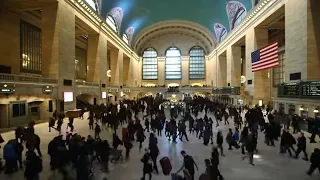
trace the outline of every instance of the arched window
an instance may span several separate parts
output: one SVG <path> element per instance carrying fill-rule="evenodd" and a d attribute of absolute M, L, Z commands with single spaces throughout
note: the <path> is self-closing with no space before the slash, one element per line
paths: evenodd
<path fill-rule="evenodd" d="M 226 9 L 229 20 L 230 29 L 232 30 L 241 23 L 246 16 L 247 13 L 246 8 L 241 2 L 235 1 L 228 1 L 226 5 Z"/>
<path fill-rule="evenodd" d="M 237 13 L 233 24 L 233 28 L 237 27 L 245 18 L 246 17 L 246 13 L 245 9 L 241 8 L 240 8 Z"/>
<path fill-rule="evenodd" d="M 129 44 L 129 40 L 127 34 L 124 33 L 122 38 L 125 43 L 128 44 Z"/>
<path fill-rule="evenodd" d="M 158 67 L 157 52 L 152 48 L 147 48 L 143 53 L 142 68 L 143 80 L 157 80 L 158 78 Z"/>
<path fill-rule="evenodd" d="M 221 33 L 220 37 L 219 42 L 222 42 L 227 36 L 227 32 L 225 28 L 224 28 Z"/>
<path fill-rule="evenodd" d="M 181 58 L 181 54 L 179 49 L 175 47 L 170 47 L 172 48 L 167 49 L 166 53 L 165 68 L 165 78 L 169 80 L 172 79 L 181 79 L 182 77 L 182 71 Z"/>
<path fill-rule="evenodd" d="M 108 14 L 107 20 L 108 21 L 106 21 L 109 26 L 110 27 L 112 27 L 110 28 L 116 32 L 118 32 L 116 23 L 113 17 L 109 15 Z"/>
<path fill-rule="evenodd" d="M 227 31 L 224 25 L 223 25 L 219 23 L 215 23 L 214 26 L 215 33 L 218 41 L 219 42 L 223 41 L 226 37 L 227 35 Z"/>
<path fill-rule="evenodd" d="M 189 79 L 204 79 L 205 77 L 205 53 L 202 47 L 196 46 L 191 49 L 189 55 L 190 55 L 189 64 Z"/>

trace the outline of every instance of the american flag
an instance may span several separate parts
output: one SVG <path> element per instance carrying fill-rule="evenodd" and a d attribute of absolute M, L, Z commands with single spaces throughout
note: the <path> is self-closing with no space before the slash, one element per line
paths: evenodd
<path fill-rule="evenodd" d="M 255 51 L 251 53 L 252 67 L 252 72 L 255 72 L 271 68 L 279 65 L 278 56 L 278 42 L 276 42 L 271 44 L 261 49 Z"/>

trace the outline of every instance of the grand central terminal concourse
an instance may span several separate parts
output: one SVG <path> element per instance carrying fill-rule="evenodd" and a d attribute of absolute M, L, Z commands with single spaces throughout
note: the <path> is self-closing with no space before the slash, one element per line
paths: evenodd
<path fill-rule="evenodd" d="M 320 0 L 0 0 L 0 180 L 241 180 L 320 180 Z"/>

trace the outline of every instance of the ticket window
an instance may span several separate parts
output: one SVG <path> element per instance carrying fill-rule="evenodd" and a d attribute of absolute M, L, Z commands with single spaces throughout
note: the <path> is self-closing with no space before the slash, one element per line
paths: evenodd
<path fill-rule="evenodd" d="M 283 103 L 279 103 L 279 109 L 278 109 L 280 114 L 284 114 L 285 112 L 285 105 Z"/>
<path fill-rule="evenodd" d="M 288 109 L 288 114 L 293 116 L 294 115 L 296 114 L 296 109 L 295 105 L 291 104 L 289 104 Z"/>

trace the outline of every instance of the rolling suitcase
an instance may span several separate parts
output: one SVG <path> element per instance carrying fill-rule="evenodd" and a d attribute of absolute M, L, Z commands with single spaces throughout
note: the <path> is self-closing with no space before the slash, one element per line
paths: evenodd
<path fill-rule="evenodd" d="M 170 175 L 171 169 L 172 171 L 172 166 L 170 161 L 168 157 L 163 157 L 160 161 L 161 169 L 162 167 L 163 174 L 167 176 Z"/>

